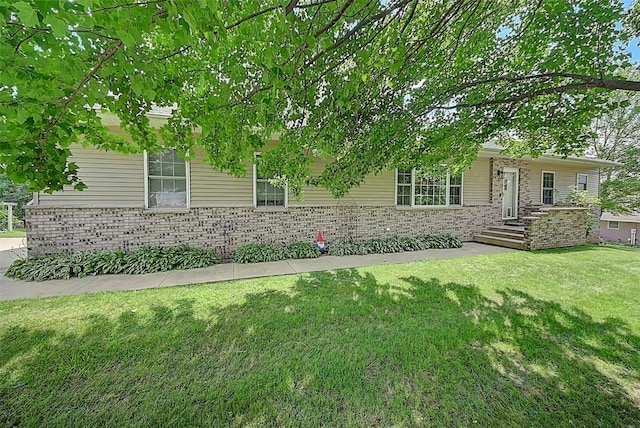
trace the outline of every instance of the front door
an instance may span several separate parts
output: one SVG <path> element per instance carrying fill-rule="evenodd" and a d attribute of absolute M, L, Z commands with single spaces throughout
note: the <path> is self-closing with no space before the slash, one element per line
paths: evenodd
<path fill-rule="evenodd" d="M 517 219 L 518 215 L 518 180 L 519 170 L 516 168 L 503 168 L 503 189 L 502 218 L 505 219 Z"/>

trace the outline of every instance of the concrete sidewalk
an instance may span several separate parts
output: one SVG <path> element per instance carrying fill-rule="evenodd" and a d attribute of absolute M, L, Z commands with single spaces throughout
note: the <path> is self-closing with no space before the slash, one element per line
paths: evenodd
<path fill-rule="evenodd" d="M 21 238 L 0 238 L 0 275 L 7 269 L 14 260 L 26 257 L 27 253 L 27 249 L 26 236 Z"/>
<path fill-rule="evenodd" d="M 281 275 L 359 267 L 372 265 L 402 263 L 423 260 L 449 258 L 516 251 L 510 249 L 471 242 L 466 242 L 461 249 L 439 249 L 387 254 L 374 254 L 363 256 L 323 256 L 317 259 L 283 260 L 284 261 L 247 264 L 228 263 L 205 268 L 138 275 L 107 275 L 40 282 L 31 282 L 9 279 L 0 274 L 0 300 L 12 300 L 24 298 L 57 296 L 108 291 L 138 290 L 152 288 L 223 281 L 228 280 Z"/>
<path fill-rule="evenodd" d="M 22 248 L 27 246 L 26 237 L 18 237 L 14 238 L 0 238 L 0 251 Z"/>

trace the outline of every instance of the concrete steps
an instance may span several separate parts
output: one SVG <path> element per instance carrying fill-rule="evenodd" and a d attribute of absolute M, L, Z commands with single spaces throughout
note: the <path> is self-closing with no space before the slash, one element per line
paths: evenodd
<path fill-rule="evenodd" d="M 516 249 L 523 250 L 525 249 L 524 238 L 524 227 L 518 226 L 504 225 L 506 226 L 493 226 L 483 230 L 480 234 L 474 235 L 474 241 L 487 244 Z"/>

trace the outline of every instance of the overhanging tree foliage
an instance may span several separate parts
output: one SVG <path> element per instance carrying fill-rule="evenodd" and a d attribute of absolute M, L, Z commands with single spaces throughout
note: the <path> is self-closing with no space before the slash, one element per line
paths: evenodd
<path fill-rule="evenodd" d="M 640 210 L 640 94 L 612 93 L 609 100 L 618 107 L 607 112 L 592 122 L 593 139 L 589 150 L 600 158 L 620 162 L 623 166 L 614 168 L 605 168 L 602 175 L 601 194 L 602 210 L 625 213 Z M 638 75 L 632 75 L 633 79 Z"/>
<path fill-rule="evenodd" d="M 593 116 L 606 102 L 606 90 L 640 90 L 640 82 L 625 80 L 615 73 L 628 62 L 620 47 L 629 38 L 620 24 L 625 18 L 622 4 L 616 0 L 293 0 L 289 1 L 191 0 L 65 0 L 30 3 L 0 0 L 0 162 L 15 181 L 28 181 L 32 189 L 56 190 L 69 183 L 81 188 L 76 164 L 68 162 L 70 144 L 80 141 L 104 149 L 126 152 L 158 149 L 160 143 L 145 114 L 155 105 L 173 107 L 173 116 L 160 131 L 162 142 L 192 156 L 194 146 L 202 146 L 213 168 L 244 174 L 244 162 L 276 132 L 282 143 L 261 156 L 264 171 L 277 174 L 295 191 L 306 183 L 323 185 L 339 196 L 362 181 L 367 174 L 398 165 L 468 165 L 486 140 L 496 138 L 516 153 L 539 154 L 549 149 L 565 155 L 584 149 L 588 140 L 586 131 Z M 102 124 L 96 104 L 118 116 L 131 141 L 112 136 Z M 311 177 L 309 165 L 314 155 L 332 159 L 320 176 Z"/>

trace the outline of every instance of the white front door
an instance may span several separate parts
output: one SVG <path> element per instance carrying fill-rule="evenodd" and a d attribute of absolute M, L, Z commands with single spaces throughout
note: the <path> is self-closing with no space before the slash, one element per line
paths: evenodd
<path fill-rule="evenodd" d="M 518 182 L 519 170 L 516 168 L 503 168 L 503 188 L 502 219 L 517 219 L 518 215 Z"/>

